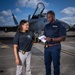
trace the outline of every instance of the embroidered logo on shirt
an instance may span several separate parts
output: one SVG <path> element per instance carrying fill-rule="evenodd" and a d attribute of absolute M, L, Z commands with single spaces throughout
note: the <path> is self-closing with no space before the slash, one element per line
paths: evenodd
<path fill-rule="evenodd" d="M 54 27 L 58 27 L 55 25 L 51 26 Z"/>
<path fill-rule="evenodd" d="M 31 38 L 30 35 L 27 35 L 28 38 Z"/>

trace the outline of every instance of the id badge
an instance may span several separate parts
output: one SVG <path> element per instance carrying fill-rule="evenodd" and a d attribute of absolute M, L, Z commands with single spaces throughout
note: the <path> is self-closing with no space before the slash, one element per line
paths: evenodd
<path fill-rule="evenodd" d="M 46 48 L 48 48 L 48 45 L 46 45 Z"/>

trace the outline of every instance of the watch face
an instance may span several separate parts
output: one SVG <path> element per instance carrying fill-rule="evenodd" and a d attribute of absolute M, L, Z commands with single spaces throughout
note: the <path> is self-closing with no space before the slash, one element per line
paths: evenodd
<path fill-rule="evenodd" d="M 51 40 L 52 41 L 53 41 L 52 37 Z"/>

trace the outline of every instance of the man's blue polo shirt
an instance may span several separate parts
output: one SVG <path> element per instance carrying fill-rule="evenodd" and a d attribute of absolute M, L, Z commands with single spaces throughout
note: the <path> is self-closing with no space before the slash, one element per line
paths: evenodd
<path fill-rule="evenodd" d="M 44 35 L 47 37 L 53 38 L 57 38 L 62 36 L 66 36 L 66 28 L 62 25 L 60 21 L 57 20 L 53 23 L 47 23 L 49 24 L 45 25 L 44 30 Z M 45 43 L 51 44 L 55 44 L 57 42 L 47 42 Z"/>

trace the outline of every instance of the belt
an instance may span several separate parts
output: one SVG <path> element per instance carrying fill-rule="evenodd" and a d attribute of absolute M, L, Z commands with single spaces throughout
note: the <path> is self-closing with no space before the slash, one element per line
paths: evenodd
<path fill-rule="evenodd" d="M 30 52 L 28 51 L 19 50 L 19 52 L 22 52 L 23 56 L 26 52 Z"/>
<path fill-rule="evenodd" d="M 50 46 L 54 46 L 59 44 L 57 43 L 55 44 L 46 44 L 46 48 L 48 48 Z"/>

